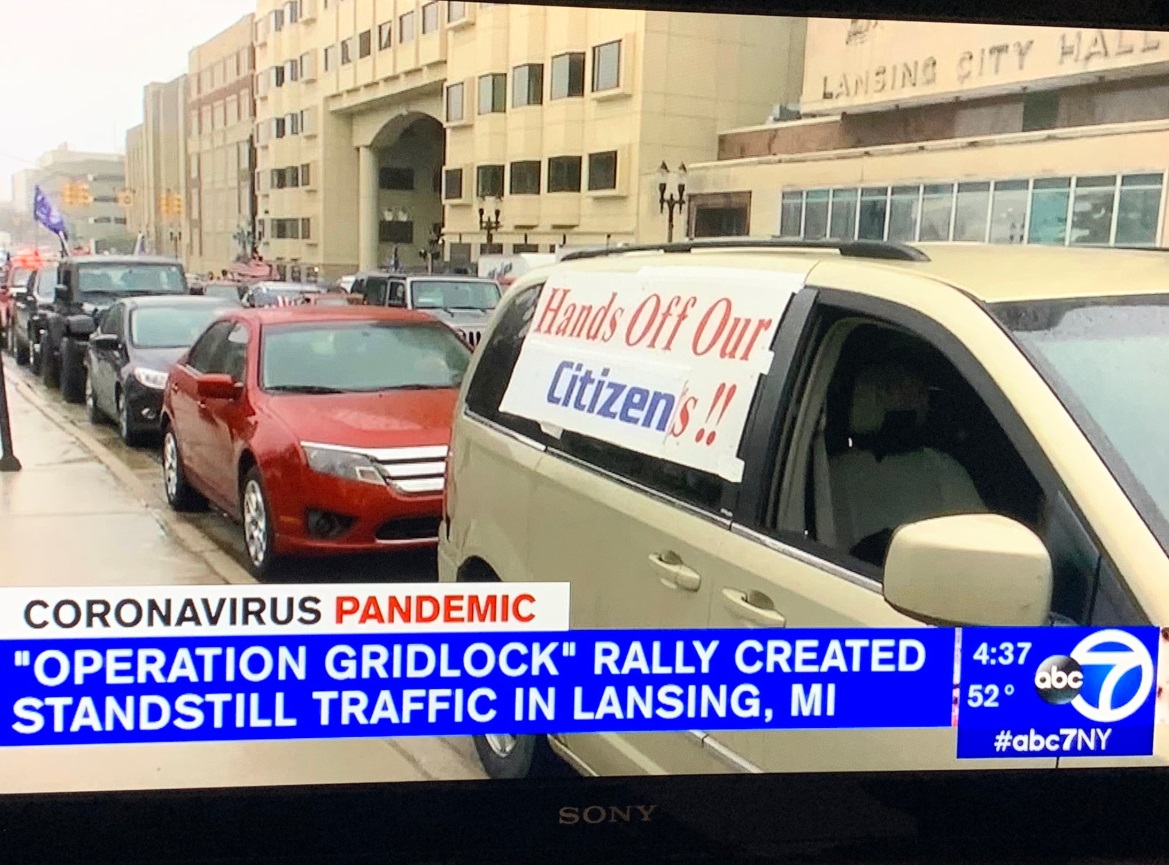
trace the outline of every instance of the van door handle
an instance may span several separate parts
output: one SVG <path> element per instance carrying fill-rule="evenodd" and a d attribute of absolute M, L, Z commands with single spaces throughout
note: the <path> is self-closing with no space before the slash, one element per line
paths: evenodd
<path fill-rule="evenodd" d="M 697 572 L 685 565 L 677 554 L 671 551 L 661 553 L 650 554 L 648 558 L 651 564 L 662 573 L 658 580 L 667 588 L 683 590 L 693 592 L 699 589 L 701 582 L 701 577 Z"/>
<path fill-rule="evenodd" d="M 776 610 L 770 598 L 761 592 L 753 591 L 747 593 L 731 588 L 722 589 L 723 604 L 734 617 L 768 627 L 786 627 L 786 618 Z"/>

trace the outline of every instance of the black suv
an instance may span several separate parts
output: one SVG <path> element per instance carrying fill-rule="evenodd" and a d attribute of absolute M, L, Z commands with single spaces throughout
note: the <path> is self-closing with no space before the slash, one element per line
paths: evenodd
<path fill-rule="evenodd" d="M 65 258 L 58 264 L 56 285 L 52 305 L 45 309 L 38 353 L 42 379 L 47 387 L 59 386 L 65 401 L 81 404 L 85 398 L 86 360 L 88 341 L 104 311 L 114 302 L 128 297 L 162 295 L 185 295 L 190 293 L 181 262 L 171 258 L 143 256 L 89 255 Z"/>

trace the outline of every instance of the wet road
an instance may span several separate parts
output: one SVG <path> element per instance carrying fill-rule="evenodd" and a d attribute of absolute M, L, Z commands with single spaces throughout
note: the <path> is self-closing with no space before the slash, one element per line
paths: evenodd
<path fill-rule="evenodd" d="M 279 577 L 282 582 L 437 582 L 436 552 L 429 550 L 293 560 Z M 168 509 L 162 484 L 161 459 L 157 441 L 137 449 L 122 443 L 113 422 L 97 425 L 89 423 L 84 406 L 65 403 L 58 391 L 46 389 L 26 368 L 17 368 L 10 356 L 5 356 L 5 373 L 12 379 L 30 387 L 73 425 L 98 440 L 108 453 L 136 474 L 152 495 L 151 506 Z M 246 555 L 241 527 L 224 514 L 214 509 L 205 513 L 175 515 L 211 541 L 242 568 L 246 568 Z"/>

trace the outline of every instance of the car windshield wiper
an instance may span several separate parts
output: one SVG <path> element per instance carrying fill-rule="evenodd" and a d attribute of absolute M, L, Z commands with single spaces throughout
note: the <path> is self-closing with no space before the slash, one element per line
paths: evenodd
<path fill-rule="evenodd" d="M 346 390 L 327 386 L 307 385 L 273 385 L 267 387 L 267 390 L 274 392 L 311 394 L 338 394 L 350 392 Z"/>
<path fill-rule="evenodd" d="M 362 389 L 358 392 L 378 392 L 394 390 L 420 390 L 447 389 L 458 386 L 447 384 L 404 384 L 402 385 L 389 385 L 382 387 Z"/>

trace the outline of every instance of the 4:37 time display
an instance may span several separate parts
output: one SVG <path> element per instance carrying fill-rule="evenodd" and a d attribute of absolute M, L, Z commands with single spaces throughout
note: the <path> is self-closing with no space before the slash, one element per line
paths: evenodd
<path fill-rule="evenodd" d="M 986 642 L 982 642 L 972 655 L 972 659 L 984 665 L 1008 666 L 1015 664 L 1023 665 L 1032 646 L 1031 642 L 1003 642 L 996 645 Z"/>

